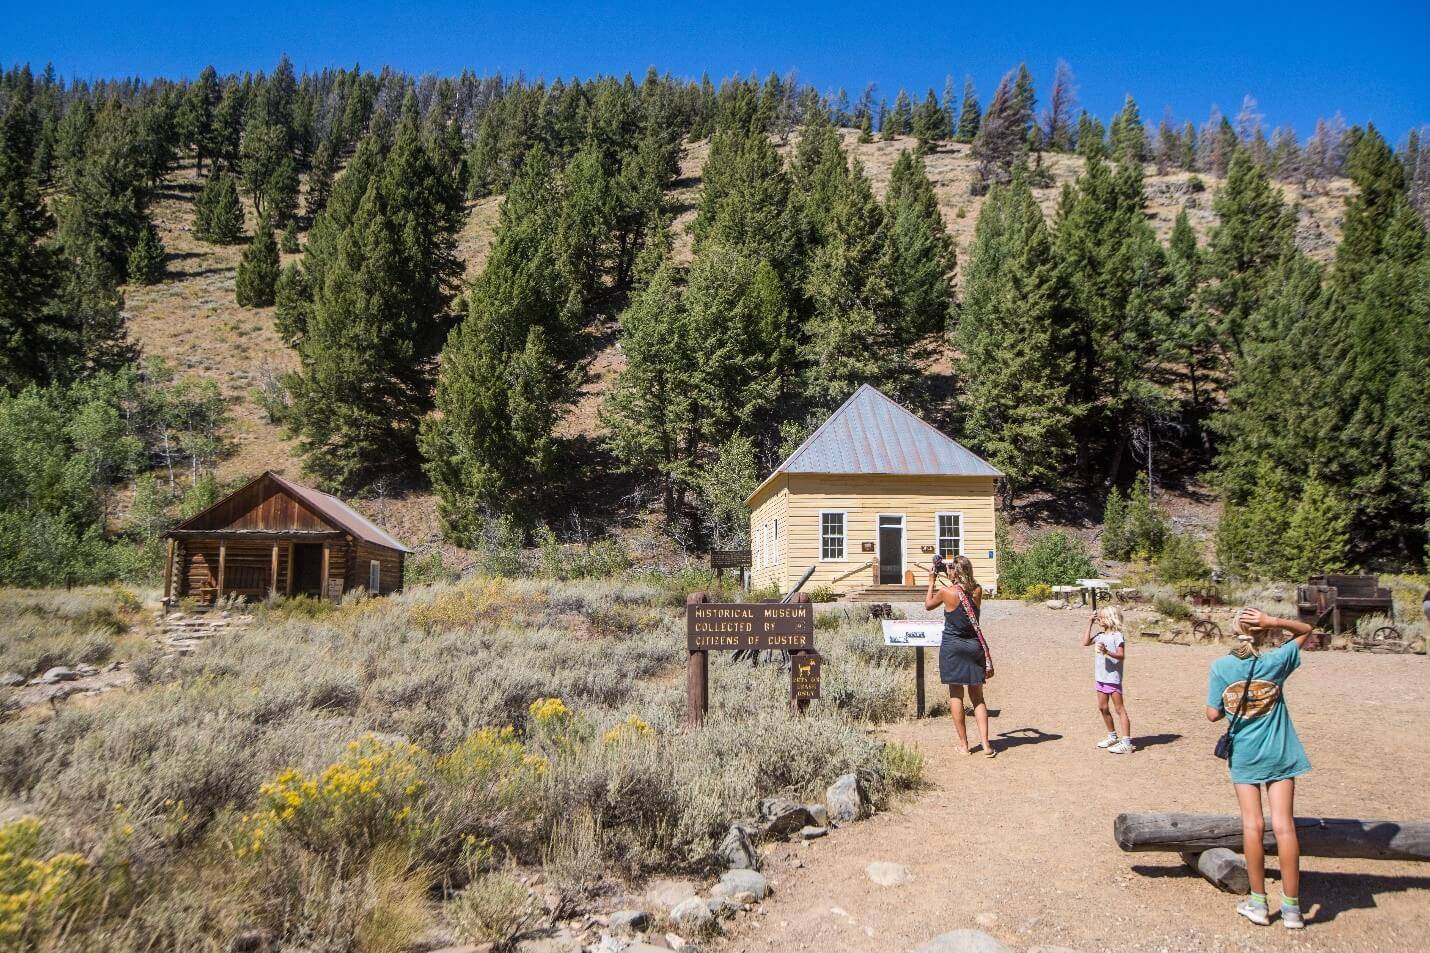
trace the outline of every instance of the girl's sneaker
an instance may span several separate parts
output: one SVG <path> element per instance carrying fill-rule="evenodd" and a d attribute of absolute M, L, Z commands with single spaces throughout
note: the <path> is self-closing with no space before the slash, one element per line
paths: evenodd
<path fill-rule="evenodd" d="M 1119 742 L 1119 737 L 1115 732 L 1111 732 L 1105 739 L 1097 743 L 1097 747 L 1103 749 L 1111 748 Z"/>
<path fill-rule="evenodd" d="M 1281 919 L 1286 929 L 1303 929 L 1305 925 L 1302 913 L 1299 906 L 1291 907 L 1283 904 L 1281 907 Z"/>
<path fill-rule="evenodd" d="M 1118 754 L 1128 754 L 1133 753 L 1135 749 L 1130 739 L 1123 738 L 1108 748 L 1109 753 Z"/>
<path fill-rule="evenodd" d="M 1241 902 L 1235 911 L 1255 924 L 1265 926 L 1270 924 L 1268 908 L 1266 904 L 1256 902 L 1248 897 Z"/>

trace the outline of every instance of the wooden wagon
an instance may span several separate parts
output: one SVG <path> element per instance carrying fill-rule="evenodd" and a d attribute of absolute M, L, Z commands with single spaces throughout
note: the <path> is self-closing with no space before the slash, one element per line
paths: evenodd
<path fill-rule="evenodd" d="M 1307 584 L 1298 587 L 1297 598 L 1298 618 L 1319 631 L 1326 631 L 1333 635 L 1349 633 L 1356 648 L 1374 651 L 1402 652 L 1408 649 L 1400 632 L 1392 623 L 1380 626 L 1370 636 L 1357 635 L 1357 621 L 1363 616 L 1382 616 L 1394 623 L 1394 605 L 1390 588 L 1380 586 L 1376 575 L 1330 573 L 1310 577 Z"/>

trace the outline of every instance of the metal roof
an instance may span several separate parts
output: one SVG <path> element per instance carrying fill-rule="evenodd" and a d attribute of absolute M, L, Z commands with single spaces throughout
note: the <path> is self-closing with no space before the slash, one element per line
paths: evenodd
<path fill-rule="evenodd" d="M 1004 474 L 870 385 L 865 384 L 828 417 L 749 497 L 750 501 L 779 473 L 926 475 L 1000 477 Z"/>
<path fill-rule="evenodd" d="M 338 498 L 327 493 L 291 482 L 269 471 L 266 475 L 297 498 L 309 506 L 319 515 L 354 536 L 367 542 L 408 553 L 412 551 Z"/>

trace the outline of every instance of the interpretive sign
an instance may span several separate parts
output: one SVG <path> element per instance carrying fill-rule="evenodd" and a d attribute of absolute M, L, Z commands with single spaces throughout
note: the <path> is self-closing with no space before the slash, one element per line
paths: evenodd
<path fill-rule="evenodd" d="M 820 677 L 821 657 L 815 652 L 796 652 L 791 655 L 790 687 L 792 700 L 799 702 L 820 698 Z"/>
<path fill-rule="evenodd" d="M 891 620 L 885 619 L 881 623 L 885 646 L 929 647 L 942 645 L 943 622 L 936 620 Z"/>
<path fill-rule="evenodd" d="M 687 605 L 687 641 L 689 651 L 748 650 L 787 650 L 812 649 L 814 633 L 813 608 L 812 604 L 744 604 L 696 603 Z"/>

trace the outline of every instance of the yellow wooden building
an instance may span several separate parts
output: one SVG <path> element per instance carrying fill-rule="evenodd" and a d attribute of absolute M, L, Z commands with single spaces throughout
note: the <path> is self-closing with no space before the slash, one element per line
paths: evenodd
<path fill-rule="evenodd" d="M 924 587 L 933 554 L 968 556 L 978 580 L 989 591 L 997 587 L 995 551 L 995 484 L 1001 472 L 873 387 L 864 384 L 762 482 L 746 502 L 751 512 L 751 583 L 754 588 L 774 586 L 784 593 L 812 566 L 816 568 L 804 591 L 824 586 L 855 600 L 894 601 L 912 597 L 911 589 Z"/>

